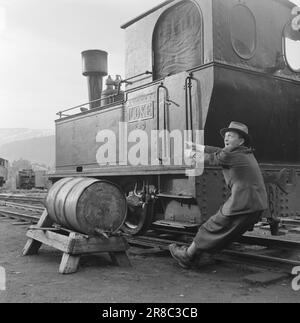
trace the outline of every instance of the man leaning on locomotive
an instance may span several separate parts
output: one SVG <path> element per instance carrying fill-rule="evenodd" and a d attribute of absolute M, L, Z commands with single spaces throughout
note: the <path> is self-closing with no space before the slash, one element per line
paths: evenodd
<path fill-rule="evenodd" d="M 261 218 L 262 214 L 268 207 L 268 199 L 263 177 L 257 161 L 254 155 L 251 146 L 251 140 L 247 126 L 238 122 L 232 122 L 228 128 L 222 129 L 220 133 L 224 139 L 225 146 L 223 149 L 214 147 L 205 146 L 205 150 L 204 159 L 205 165 L 216 166 L 221 166 L 225 180 L 231 192 L 231 196 L 215 215 L 211 217 L 208 221 L 201 226 L 192 244 L 188 247 L 180 247 L 175 244 L 170 245 L 169 249 L 173 258 L 184 268 L 190 268 L 196 259 L 201 259 L 201 255 L 209 254 L 220 251 L 236 240 L 256 224 Z M 194 153 L 191 158 L 197 159 L 197 152 L 203 151 L 203 146 L 193 144 Z"/>

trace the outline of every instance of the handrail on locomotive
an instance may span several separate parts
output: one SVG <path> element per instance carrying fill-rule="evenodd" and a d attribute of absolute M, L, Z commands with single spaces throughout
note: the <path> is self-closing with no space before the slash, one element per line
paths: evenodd
<path fill-rule="evenodd" d="M 60 118 L 64 117 L 68 117 L 71 115 L 65 115 L 66 112 L 75 111 L 73 110 L 81 109 L 87 106 L 89 106 L 93 103 L 99 102 L 99 108 L 100 106 L 102 101 L 104 101 L 111 98 L 115 105 L 117 103 L 123 104 L 126 103 L 127 99 L 126 95 L 127 91 L 125 91 L 125 99 L 122 99 L 118 101 L 114 101 L 114 99 L 119 97 L 121 89 L 122 84 L 128 84 L 132 85 L 136 82 L 129 82 L 132 80 L 144 75 L 152 75 L 152 72 L 148 71 L 145 71 L 145 72 L 123 80 L 120 77 L 120 81 L 118 82 L 118 86 L 117 93 L 103 98 L 103 97 L 96 99 L 80 105 L 70 108 L 60 111 L 55 115 L 59 116 Z"/>

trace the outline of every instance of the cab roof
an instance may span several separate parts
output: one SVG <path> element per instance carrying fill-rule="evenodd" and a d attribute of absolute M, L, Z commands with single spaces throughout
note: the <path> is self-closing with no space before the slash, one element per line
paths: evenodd
<path fill-rule="evenodd" d="M 165 1 L 151 9 L 147 11 L 133 19 L 129 21 L 121 26 L 122 29 L 125 29 L 130 26 L 142 19 L 146 17 L 154 12 L 171 3 L 177 0 L 168 0 L 166 1 Z M 291 9 L 296 6 L 297 6 L 296 4 L 288 0 L 269 0 L 271 1 L 275 1 L 287 6 Z"/>

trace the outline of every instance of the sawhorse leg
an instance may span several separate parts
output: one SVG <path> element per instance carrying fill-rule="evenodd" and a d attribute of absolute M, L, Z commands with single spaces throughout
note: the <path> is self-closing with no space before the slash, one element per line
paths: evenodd
<path fill-rule="evenodd" d="M 112 260 L 115 265 L 122 267 L 131 267 L 131 264 L 126 252 L 127 251 L 124 251 L 120 252 L 114 252 L 109 253 Z"/>
<path fill-rule="evenodd" d="M 80 256 L 75 256 L 65 253 L 64 253 L 62 257 L 61 264 L 60 263 L 59 273 L 62 274 L 70 274 L 75 273 L 77 272 L 80 260 Z"/>
<path fill-rule="evenodd" d="M 32 239 L 28 239 L 28 240 L 23 250 L 22 254 L 23 256 L 36 255 L 42 245 L 42 243 L 38 241 L 36 241 Z M 47 210 L 45 210 L 42 215 L 37 225 L 37 227 L 50 227 L 53 223 L 48 214 Z"/>

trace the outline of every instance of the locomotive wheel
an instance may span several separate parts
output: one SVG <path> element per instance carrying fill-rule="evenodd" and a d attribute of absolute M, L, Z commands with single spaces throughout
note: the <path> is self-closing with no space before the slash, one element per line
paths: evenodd
<path fill-rule="evenodd" d="M 126 219 L 124 224 L 122 228 L 123 232 L 124 232 L 131 235 L 141 235 L 145 233 L 149 228 L 152 223 L 153 219 L 153 217 L 154 203 L 144 203 L 134 207 L 132 206 L 128 206 L 127 218 Z"/>

